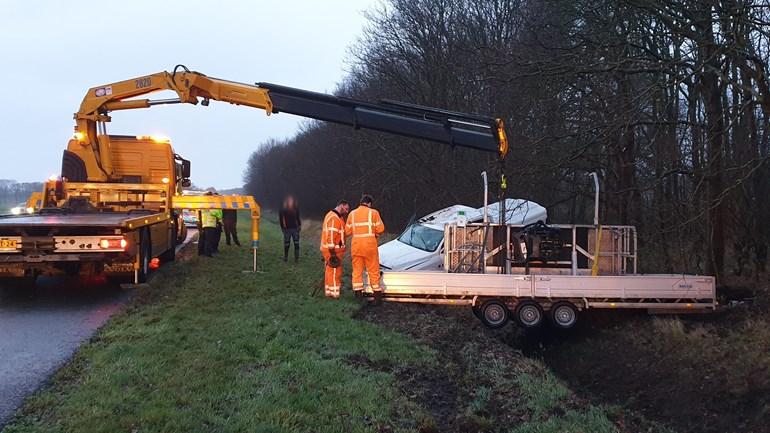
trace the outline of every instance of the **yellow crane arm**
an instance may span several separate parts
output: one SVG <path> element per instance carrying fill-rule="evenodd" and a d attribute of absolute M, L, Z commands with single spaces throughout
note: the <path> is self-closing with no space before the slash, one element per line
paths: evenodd
<path fill-rule="evenodd" d="M 273 109 L 267 90 L 255 86 L 209 77 L 201 73 L 187 70 L 179 71 L 175 70 L 172 74 L 165 71 L 137 78 L 91 88 L 84 98 L 78 111 L 75 115 L 75 120 L 110 121 L 106 113 L 110 111 L 140 108 L 145 108 L 166 103 L 186 103 L 197 104 L 201 100 L 215 100 L 264 109 L 269 112 Z M 178 99 L 155 101 L 147 99 L 128 99 L 164 90 L 170 90 L 177 93 Z"/>
<path fill-rule="evenodd" d="M 69 143 L 68 150 L 77 154 L 85 163 L 89 173 L 101 172 L 103 180 L 108 180 L 113 171 L 109 141 L 104 130 L 100 130 L 99 125 L 110 121 L 109 111 L 144 108 L 163 104 L 184 103 L 208 105 L 208 100 L 214 100 L 263 109 L 269 115 L 274 109 L 267 90 L 251 85 L 214 78 L 189 70 L 182 66 L 177 66 L 172 73 L 166 71 L 100 86 L 89 89 L 81 104 L 80 109 L 74 115 L 76 122 L 74 138 Z M 133 99 L 139 96 L 169 89 L 177 94 L 177 98 L 161 100 Z"/>
<path fill-rule="evenodd" d="M 65 160 L 76 161 L 78 165 L 84 165 L 90 181 L 109 181 L 113 173 L 109 137 L 106 133 L 105 123 L 110 121 L 109 111 L 144 108 L 164 104 L 183 103 L 208 105 L 209 99 L 262 109 L 268 114 L 282 112 L 330 122 L 349 125 L 355 128 L 375 130 L 462 147 L 497 153 L 502 161 L 508 150 L 508 143 L 502 119 L 451 111 L 402 102 L 385 100 L 375 103 L 319 93 L 268 83 L 247 84 L 209 77 L 178 64 L 172 72 L 162 72 L 92 88 L 88 90 L 75 117 L 76 131 L 67 149 L 78 158 L 65 156 Z M 140 96 L 164 90 L 174 91 L 178 97 L 164 100 L 134 99 Z"/>

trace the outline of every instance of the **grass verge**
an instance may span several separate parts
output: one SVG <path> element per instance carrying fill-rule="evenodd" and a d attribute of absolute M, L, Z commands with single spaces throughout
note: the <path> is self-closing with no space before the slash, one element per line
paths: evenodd
<path fill-rule="evenodd" d="M 196 257 L 160 268 L 148 289 L 141 289 L 129 304 L 76 353 L 74 359 L 54 376 L 49 386 L 30 397 L 5 432 L 199 432 L 369 432 L 448 431 L 617 431 L 607 409 L 576 403 L 573 393 L 539 364 L 506 347 L 491 351 L 459 350 L 455 347 L 430 344 L 415 334 L 358 318 L 360 307 L 347 292 L 339 302 L 308 296 L 321 279 L 322 270 L 315 244 L 316 235 L 304 233 L 302 257 L 298 265 L 280 260 L 281 238 L 275 223 L 262 221 L 263 274 L 242 273 L 250 264 L 250 250 L 221 246 L 222 253 L 214 259 Z M 247 240 L 246 220 L 240 234 Z M 408 330 L 409 322 L 400 323 Z"/>

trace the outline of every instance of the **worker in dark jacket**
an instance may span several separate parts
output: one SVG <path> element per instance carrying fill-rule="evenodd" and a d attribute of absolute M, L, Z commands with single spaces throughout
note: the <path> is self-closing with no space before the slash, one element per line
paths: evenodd
<path fill-rule="evenodd" d="M 217 227 L 221 220 L 222 216 L 222 209 L 206 209 L 202 211 L 202 224 L 204 236 L 204 255 L 208 257 L 213 257 L 213 254 L 217 252 L 219 237 L 217 233 L 218 229 Z"/>
<path fill-rule="evenodd" d="M 299 207 L 292 195 L 287 196 L 279 213 L 280 226 L 283 232 L 284 240 L 284 261 L 288 261 L 288 254 L 290 246 L 290 242 L 293 241 L 294 247 L 294 252 L 295 264 L 299 259 L 299 234 L 301 230 L 301 221 Z"/>
<path fill-rule="evenodd" d="M 224 231 L 226 239 L 226 245 L 231 245 L 231 239 L 237 246 L 241 246 L 237 236 L 237 232 L 236 228 L 237 224 L 237 211 L 234 209 L 223 209 L 223 221 Z"/>

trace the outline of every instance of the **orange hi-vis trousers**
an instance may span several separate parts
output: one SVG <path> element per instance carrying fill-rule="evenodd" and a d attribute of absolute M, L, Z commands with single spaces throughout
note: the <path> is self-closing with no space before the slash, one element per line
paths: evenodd
<path fill-rule="evenodd" d="M 342 282 L 343 269 L 342 264 L 336 268 L 329 266 L 329 260 L 332 254 L 327 250 L 322 252 L 325 264 L 324 284 L 325 292 L 325 296 L 336 299 L 340 298 L 340 293 Z M 344 249 L 336 249 L 335 253 L 340 260 L 341 261 L 344 255 L 345 251 Z"/>
<path fill-rule="evenodd" d="M 372 249 L 365 249 L 362 254 L 358 250 L 356 255 L 352 255 L 352 286 L 354 290 L 364 290 L 363 272 L 366 270 L 368 281 L 368 287 L 371 287 L 372 291 L 380 291 L 381 289 L 379 284 L 380 280 L 380 273 L 378 249 L 376 243 Z"/>

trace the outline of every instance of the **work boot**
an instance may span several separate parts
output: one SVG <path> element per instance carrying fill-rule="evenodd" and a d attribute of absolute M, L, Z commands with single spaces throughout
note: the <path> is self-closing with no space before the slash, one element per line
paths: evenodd
<path fill-rule="evenodd" d="M 363 296 L 363 290 L 354 290 L 354 297 L 357 298 L 362 298 Z"/>
<path fill-rule="evenodd" d="M 382 305 L 383 294 L 382 291 L 375 291 L 374 294 L 374 303 L 377 307 L 378 306 Z"/>

